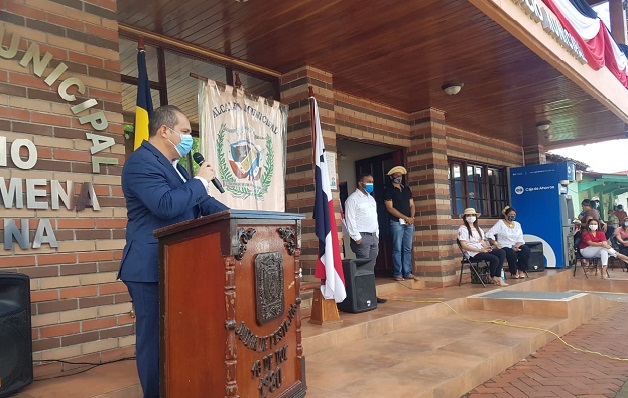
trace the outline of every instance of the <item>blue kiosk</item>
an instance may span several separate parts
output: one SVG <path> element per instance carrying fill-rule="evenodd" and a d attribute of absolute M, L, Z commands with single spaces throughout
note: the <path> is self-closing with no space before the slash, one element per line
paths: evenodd
<path fill-rule="evenodd" d="M 575 181 L 575 165 L 571 162 L 562 162 L 513 168 L 510 169 L 511 202 L 517 213 L 517 219 L 521 224 L 526 242 L 541 242 L 545 259 L 545 267 L 552 268 L 558 268 L 569 267 L 573 258 L 573 223 L 574 215 L 572 199 L 568 192 L 567 187 L 569 183 Z"/>

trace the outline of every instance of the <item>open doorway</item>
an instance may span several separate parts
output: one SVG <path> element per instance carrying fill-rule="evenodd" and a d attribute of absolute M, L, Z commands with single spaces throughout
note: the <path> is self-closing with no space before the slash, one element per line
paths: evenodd
<path fill-rule="evenodd" d="M 384 185 L 389 183 L 389 179 L 385 173 L 396 165 L 405 165 L 403 148 L 382 146 L 339 137 L 337 141 L 338 170 L 340 197 L 341 204 L 344 209 L 344 202 L 349 195 L 355 191 L 358 178 L 363 173 L 369 173 L 373 175 L 374 181 L 374 189 L 373 196 L 377 203 L 378 220 L 380 233 L 379 238 L 379 253 L 375 267 L 375 275 L 380 276 L 393 276 L 391 241 L 388 215 L 383 200 Z M 350 247 L 350 237 L 346 233 L 343 238 L 345 258 L 356 258 Z"/>

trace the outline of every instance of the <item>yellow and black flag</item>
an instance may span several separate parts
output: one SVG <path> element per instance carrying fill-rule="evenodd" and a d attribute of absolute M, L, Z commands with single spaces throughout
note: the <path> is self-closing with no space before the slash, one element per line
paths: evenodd
<path fill-rule="evenodd" d="M 146 61 L 143 38 L 138 38 L 138 45 L 137 63 L 138 69 L 138 86 L 137 93 L 134 137 L 134 149 L 137 149 L 141 144 L 144 139 L 148 140 L 149 134 L 148 128 L 149 120 L 152 116 L 153 110 L 149 81 L 146 66 Z"/>

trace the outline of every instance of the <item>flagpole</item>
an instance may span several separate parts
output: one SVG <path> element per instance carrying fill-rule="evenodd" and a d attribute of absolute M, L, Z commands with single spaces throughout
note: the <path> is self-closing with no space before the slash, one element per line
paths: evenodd
<path fill-rule="evenodd" d="M 312 164 L 313 168 L 312 169 L 314 178 L 315 178 L 316 162 L 315 156 L 316 148 L 316 143 L 315 120 L 315 116 L 314 107 L 312 99 L 315 99 L 312 86 L 308 86 L 308 98 L 311 126 L 312 151 Z"/>
<path fill-rule="evenodd" d="M 152 116 L 153 110 L 150 88 L 150 83 L 148 77 L 146 65 L 146 59 L 144 43 L 144 38 L 138 35 L 137 44 L 137 61 L 138 75 L 137 92 L 134 129 L 134 150 L 141 146 L 142 142 L 149 139 L 149 121 Z"/>
<path fill-rule="evenodd" d="M 308 98 L 310 118 L 311 128 L 312 154 L 312 162 L 313 182 L 316 187 L 316 169 L 317 165 L 316 158 L 316 149 L 317 141 L 315 125 L 316 121 L 315 119 L 316 115 L 315 116 L 314 102 L 315 98 L 312 86 L 308 86 Z M 324 280 L 321 279 L 321 286 L 324 285 Z"/>

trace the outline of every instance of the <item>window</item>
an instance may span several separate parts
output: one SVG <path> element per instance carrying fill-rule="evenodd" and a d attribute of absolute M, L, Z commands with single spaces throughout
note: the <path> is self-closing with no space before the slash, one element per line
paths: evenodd
<path fill-rule="evenodd" d="M 498 167 L 473 163 L 462 160 L 450 159 L 448 174 L 450 189 L 452 215 L 457 216 L 463 212 L 465 208 L 472 207 L 481 213 L 488 217 L 501 217 L 501 211 L 506 205 L 508 201 L 506 174 L 506 169 L 503 167 Z"/>
<path fill-rule="evenodd" d="M 188 118 L 194 131 L 193 135 L 197 136 L 199 120 L 198 113 L 198 80 L 189 74 L 192 73 L 209 78 L 215 81 L 233 85 L 234 73 L 232 69 L 213 63 L 209 60 L 201 58 L 196 54 L 189 54 L 147 43 L 145 46 L 147 70 L 150 83 L 153 108 L 168 104 L 178 106 Z M 137 93 L 137 42 L 121 36 L 119 40 L 120 63 L 121 71 L 123 120 L 125 124 L 125 144 L 127 155 L 133 151 L 135 106 Z M 267 98 L 273 98 L 278 99 L 278 79 L 274 77 L 256 77 L 248 74 L 244 71 L 238 71 L 243 88 L 249 93 Z M 188 168 L 192 163 L 190 154 L 186 159 L 182 159 L 181 164 Z M 195 150 L 198 144 L 195 139 Z"/>

